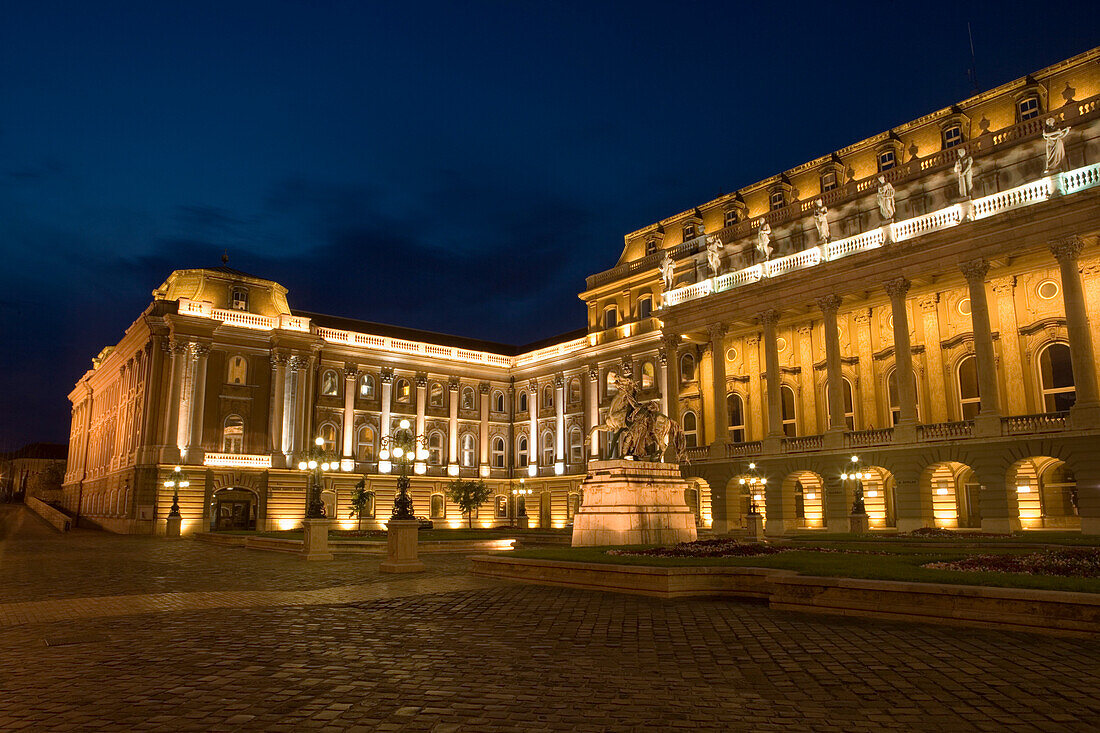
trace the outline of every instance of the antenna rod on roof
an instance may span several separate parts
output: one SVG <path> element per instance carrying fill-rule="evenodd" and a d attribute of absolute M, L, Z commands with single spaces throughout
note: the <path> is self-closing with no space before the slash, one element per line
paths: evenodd
<path fill-rule="evenodd" d="M 227 265 L 229 260 L 228 251 L 229 250 L 225 249 L 222 256 L 221 255 L 221 260 L 223 265 Z"/>
<path fill-rule="evenodd" d="M 974 45 L 970 22 L 968 20 L 967 25 L 970 48 L 971 60 L 971 65 L 968 73 L 972 86 L 972 91 L 975 95 L 979 93 L 980 89 L 978 83 L 976 71 L 976 63 Z"/>

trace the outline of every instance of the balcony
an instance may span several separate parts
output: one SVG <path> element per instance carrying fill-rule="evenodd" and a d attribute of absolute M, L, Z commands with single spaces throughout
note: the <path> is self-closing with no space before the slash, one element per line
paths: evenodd
<path fill-rule="evenodd" d="M 203 464 L 212 467 L 233 467 L 259 469 L 266 469 L 271 468 L 271 455 L 265 454 L 211 453 L 205 453 Z"/>

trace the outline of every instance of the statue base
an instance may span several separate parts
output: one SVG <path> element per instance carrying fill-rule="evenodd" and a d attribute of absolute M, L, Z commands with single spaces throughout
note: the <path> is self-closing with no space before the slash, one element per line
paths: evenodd
<path fill-rule="evenodd" d="M 326 518 L 315 519 L 309 518 L 303 521 L 304 538 L 301 557 L 305 561 L 327 561 L 333 559 L 333 554 L 329 551 L 328 538 L 328 533 L 333 522 Z"/>
<path fill-rule="evenodd" d="M 747 517 L 747 537 L 752 541 L 759 542 L 765 539 L 765 521 L 763 516 L 759 514 L 749 514 Z"/>
<path fill-rule="evenodd" d="M 853 534 L 866 534 L 870 532 L 869 516 L 865 513 L 860 514 L 849 514 L 849 531 Z"/>
<path fill-rule="evenodd" d="M 424 565 L 418 558 L 418 542 L 419 520 L 395 520 L 391 519 L 387 524 L 387 556 L 380 565 L 379 571 L 385 573 L 404 573 L 421 572 L 426 569 Z"/>
<path fill-rule="evenodd" d="M 695 516 L 686 504 L 685 494 L 688 484 L 681 476 L 678 464 L 661 463 L 626 460 L 609 460 L 588 462 L 588 475 L 582 485 L 583 501 L 574 518 L 572 546 L 668 545 L 697 540 Z"/>

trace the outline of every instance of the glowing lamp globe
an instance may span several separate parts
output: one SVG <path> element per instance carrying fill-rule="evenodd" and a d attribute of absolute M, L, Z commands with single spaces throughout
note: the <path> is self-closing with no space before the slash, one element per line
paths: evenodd
<path fill-rule="evenodd" d="M 299 461 L 298 466 L 299 470 L 306 470 L 308 466 L 308 465 L 306 461 Z"/>
<path fill-rule="evenodd" d="M 324 439 L 320 436 L 319 436 L 315 438 L 315 445 L 320 446 L 324 445 Z"/>

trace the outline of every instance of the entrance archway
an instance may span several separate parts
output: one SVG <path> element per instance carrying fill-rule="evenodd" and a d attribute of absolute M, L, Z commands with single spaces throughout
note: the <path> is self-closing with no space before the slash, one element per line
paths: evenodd
<path fill-rule="evenodd" d="M 982 519 L 979 495 L 980 487 L 971 468 L 965 464 L 953 461 L 945 461 L 929 465 L 922 473 L 920 490 L 931 495 L 934 522 L 936 527 L 955 529 L 960 528 L 981 529 Z"/>
<path fill-rule="evenodd" d="M 870 526 L 877 529 L 896 527 L 896 509 L 895 482 L 892 472 L 880 466 L 867 466 L 862 469 L 864 476 L 861 483 L 864 495 L 864 502 Z"/>
<path fill-rule="evenodd" d="M 239 487 L 231 487 L 217 490 L 213 495 L 211 504 L 210 531 L 241 530 L 256 530 L 256 526 L 259 503 L 257 494 L 251 490 Z"/>
<path fill-rule="evenodd" d="M 1062 460 L 1048 456 L 1033 456 L 1017 461 L 1010 466 L 1007 474 L 1008 486 L 1016 488 L 1021 526 L 1025 529 L 1080 529 L 1080 519 L 1077 512 L 1077 491 L 1075 477 Z"/>
<path fill-rule="evenodd" d="M 785 509 L 789 506 L 795 527 L 801 529 L 825 529 L 824 502 L 824 480 L 819 474 L 809 471 L 799 471 L 790 474 L 783 480 L 782 493 Z"/>

